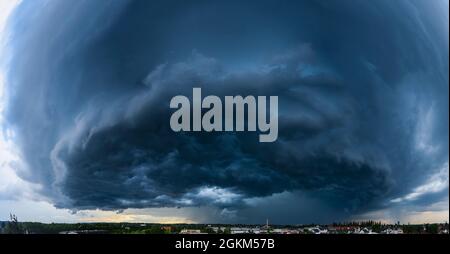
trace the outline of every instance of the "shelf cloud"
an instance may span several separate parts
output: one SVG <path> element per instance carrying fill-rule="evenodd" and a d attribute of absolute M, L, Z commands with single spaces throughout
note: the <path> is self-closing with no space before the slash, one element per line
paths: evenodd
<path fill-rule="evenodd" d="M 223 1 L 80 1 L 23 1 L 9 20 L 10 35 L 8 41 L 5 122 L 15 133 L 15 139 L 25 165 L 20 171 L 20 178 L 42 186 L 40 194 L 48 198 L 57 208 L 116 210 L 133 208 L 188 207 L 210 206 L 219 209 L 227 216 L 251 214 L 249 209 L 262 202 L 267 210 L 274 209 L 260 200 L 275 200 L 279 206 L 298 207 L 302 204 L 287 204 L 284 199 L 330 209 L 322 211 L 346 216 L 407 203 L 419 206 L 448 199 L 448 14 L 431 15 L 439 2 L 427 5 L 422 1 L 379 1 L 375 3 L 346 1 L 259 1 L 257 5 L 251 2 Z M 201 87 L 204 95 L 279 96 L 279 128 L 277 142 L 259 144 L 257 133 L 243 132 L 173 132 L 168 124 L 171 116 L 170 99 L 176 95 L 191 96 L 193 87 Z"/>

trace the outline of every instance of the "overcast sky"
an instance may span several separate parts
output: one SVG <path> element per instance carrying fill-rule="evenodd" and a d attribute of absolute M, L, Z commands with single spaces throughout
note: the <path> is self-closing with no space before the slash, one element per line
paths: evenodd
<path fill-rule="evenodd" d="M 404 223 L 448 221 L 448 0 L 421 1 L 272 1 L 244 2 L 238 1 L 88 1 L 25 1 L 0 0 L 0 216 L 0 220 L 6 220 L 10 212 L 17 214 L 20 220 L 51 222 L 102 221 L 236 223 L 264 223 L 267 217 L 274 223 L 320 223 L 356 219 L 370 219 Z M 189 95 L 194 87 L 201 87 L 204 94 L 227 95 L 277 95 L 279 99 L 279 139 L 273 143 L 258 143 L 257 133 L 173 133 L 169 126 L 169 99 L 178 94 Z"/>

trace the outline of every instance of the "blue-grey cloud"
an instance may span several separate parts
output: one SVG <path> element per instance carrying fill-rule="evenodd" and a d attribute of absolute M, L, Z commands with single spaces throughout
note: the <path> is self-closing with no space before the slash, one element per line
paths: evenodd
<path fill-rule="evenodd" d="M 322 202 L 323 207 L 349 214 L 392 205 L 391 200 L 406 196 L 438 174 L 448 160 L 448 13 L 439 10 L 440 1 L 379 1 L 375 3 L 348 1 L 235 1 L 85 1 L 30 1 L 21 3 L 11 21 L 7 121 L 17 134 L 17 141 L 28 167 L 20 176 L 43 186 L 42 193 L 51 198 L 56 206 L 74 209 L 102 209 L 111 210 L 131 208 L 212 205 L 228 211 L 248 209 L 250 199 L 270 197 L 280 193 L 302 193 Z M 191 93 L 193 87 L 202 87 L 203 94 L 228 95 L 279 95 L 279 139 L 273 143 L 258 143 L 256 133 L 173 133 L 169 126 L 171 96 Z M 433 194 L 448 199 L 448 186 Z"/>

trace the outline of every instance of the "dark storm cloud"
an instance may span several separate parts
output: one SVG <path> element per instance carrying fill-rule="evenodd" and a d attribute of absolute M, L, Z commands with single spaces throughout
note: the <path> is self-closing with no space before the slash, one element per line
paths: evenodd
<path fill-rule="evenodd" d="M 23 178 L 43 185 L 43 193 L 52 198 L 57 206 L 75 209 L 117 209 L 149 207 L 212 205 L 227 209 L 245 209 L 250 200 L 288 192 L 303 192 L 334 210 L 352 213 L 388 205 L 390 200 L 407 195 L 438 172 L 448 160 L 448 29 L 444 31 L 439 15 L 431 15 L 439 2 L 411 1 L 379 1 L 375 3 L 348 1 L 260 1 L 256 2 L 212 1 L 58 1 L 50 2 L 30 1 L 22 3 L 11 21 L 13 32 L 9 42 L 12 47 L 8 89 L 10 96 L 7 120 L 16 130 L 18 142 L 29 168 L 23 172 Z M 279 95 L 279 139 L 273 143 L 258 143 L 256 133 L 173 133 L 169 126 L 169 100 L 176 95 L 190 95 L 193 87 L 202 87 L 203 95 Z M 439 195 L 445 198 L 446 192 L 440 189 Z"/>

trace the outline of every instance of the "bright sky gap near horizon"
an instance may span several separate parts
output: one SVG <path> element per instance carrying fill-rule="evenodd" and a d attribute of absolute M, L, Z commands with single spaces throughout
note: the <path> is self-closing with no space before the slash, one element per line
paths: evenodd
<path fill-rule="evenodd" d="M 0 221 L 7 220 L 10 213 L 16 214 L 21 221 L 64 222 L 121 222 L 264 223 L 267 218 L 279 224 L 328 223 L 335 221 L 366 219 L 405 223 L 440 222 L 449 220 L 448 174 L 448 0 L 377 2 L 372 5 L 359 2 L 355 8 L 350 1 L 330 1 L 326 4 L 310 1 L 287 2 L 275 8 L 272 1 L 264 1 L 256 8 L 248 3 L 240 5 L 237 11 L 235 1 L 199 1 L 177 5 L 170 1 L 54 1 L 0 0 Z M 262 84 L 261 91 L 278 95 L 280 99 L 280 137 L 276 143 L 262 146 L 252 144 L 253 138 L 216 135 L 210 139 L 222 142 L 220 155 L 211 152 L 218 147 L 208 138 L 194 136 L 171 139 L 166 132 L 158 133 L 161 139 L 145 133 L 142 142 L 135 135 L 145 129 L 160 131 L 168 121 L 168 98 L 175 93 L 189 94 L 191 80 L 202 81 L 204 92 L 229 95 L 248 92 Z M 107 172 L 97 162 L 130 169 Z M 208 166 L 194 158 L 193 151 L 201 152 L 210 162 Z M 310 170 L 296 171 L 295 165 L 317 169 L 321 175 Z M 321 13 L 327 13 L 329 21 L 320 19 Z M 380 20 L 391 22 L 391 26 L 379 24 Z M 111 150 L 99 149 L 106 144 L 112 146 Z M 302 16 L 302 22 L 296 22 L 296 15 Z"/>

